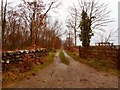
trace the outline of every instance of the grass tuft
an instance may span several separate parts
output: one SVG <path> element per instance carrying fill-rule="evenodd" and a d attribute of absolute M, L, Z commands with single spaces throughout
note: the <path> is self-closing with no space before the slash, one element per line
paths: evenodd
<path fill-rule="evenodd" d="M 64 54 L 63 50 L 61 50 L 59 54 L 59 56 L 62 62 L 63 63 L 67 65 L 69 65 L 70 61 L 69 63 L 69 59 L 68 61 Z"/>

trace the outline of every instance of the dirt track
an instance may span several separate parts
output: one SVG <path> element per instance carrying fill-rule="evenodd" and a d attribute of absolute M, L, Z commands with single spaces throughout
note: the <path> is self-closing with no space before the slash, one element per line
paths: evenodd
<path fill-rule="evenodd" d="M 68 66 L 61 63 L 59 56 L 59 52 L 57 52 L 55 57 L 54 60 L 55 60 L 52 64 L 45 68 L 39 71 L 35 76 L 32 76 L 28 79 L 24 79 L 26 80 L 20 81 L 20 82 L 10 86 L 10 87 L 15 88 L 117 88 L 118 86 L 118 77 L 116 76 L 109 75 L 105 73 L 100 72 L 91 67 L 81 63 L 77 62 L 74 60 L 64 52 L 66 57 L 70 60 L 70 65 L 68 65 Z"/>

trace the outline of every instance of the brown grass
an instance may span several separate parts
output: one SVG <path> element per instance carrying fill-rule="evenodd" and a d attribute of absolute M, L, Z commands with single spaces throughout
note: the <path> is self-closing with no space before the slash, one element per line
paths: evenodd
<path fill-rule="evenodd" d="M 66 50 L 67 53 L 77 61 L 81 62 L 93 67 L 98 70 L 105 72 L 108 72 L 109 74 L 118 75 L 116 76 L 120 75 L 120 71 L 119 73 L 118 68 L 116 65 L 116 61 L 109 59 L 103 59 L 89 58 L 81 58 L 79 55 L 79 51 L 77 51 L 77 50 L 72 52 L 68 50 Z"/>
<path fill-rule="evenodd" d="M 5 88 L 10 87 L 8 86 L 14 83 L 18 82 L 26 78 L 28 78 L 33 75 L 35 75 L 35 73 L 36 73 L 40 70 L 44 68 L 53 62 L 53 57 L 54 59 L 55 52 L 49 52 L 49 55 L 47 56 L 42 57 L 41 59 L 42 59 L 44 63 L 42 64 L 39 62 L 38 61 L 36 65 L 33 61 L 32 63 L 32 60 L 29 60 L 29 63 L 28 60 L 25 62 L 21 62 L 18 66 L 18 63 L 16 68 L 16 65 L 10 65 L 9 67 L 10 69 L 2 73 L 2 81 L 3 79 L 2 84 L 3 88 Z"/>

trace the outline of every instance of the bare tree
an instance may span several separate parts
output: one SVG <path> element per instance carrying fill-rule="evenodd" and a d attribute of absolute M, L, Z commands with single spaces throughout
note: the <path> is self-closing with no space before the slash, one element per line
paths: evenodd
<path fill-rule="evenodd" d="M 5 5 L 4 6 L 3 0 L 1 0 L 1 15 L 2 27 L 2 44 L 4 49 L 4 36 L 6 24 L 6 15 L 7 11 L 6 13 L 7 5 L 7 0 L 5 1 Z"/>
<path fill-rule="evenodd" d="M 113 41 L 111 42 L 116 41 L 114 40 L 118 37 L 117 34 L 118 30 L 112 30 L 108 32 L 99 33 L 98 35 L 100 36 L 100 40 L 99 38 L 98 42 L 109 42 Z"/>
<path fill-rule="evenodd" d="M 53 24 L 48 24 L 48 28 L 50 29 L 49 31 L 50 33 L 49 34 L 49 38 L 50 42 L 49 40 L 50 44 L 49 42 L 50 49 L 55 47 L 58 46 L 62 45 L 61 44 L 61 43 L 60 36 L 64 33 L 61 33 L 62 23 L 60 22 L 56 19 Z M 60 41 L 60 43 L 54 43 L 56 42 L 58 41 L 56 40 Z M 50 23 L 50 22 L 49 21 L 49 23 Z M 61 45 L 59 45 L 59 44 L 60 44 Z"/>
<path fill-rule="evenodd" d="M 72 26 L 69 24 L 70 25 L 66 25 L 68 29 L 67 28 L 67 33 L 65 34 L 67 34 L 65 42 L 66 45 L 69 46 L 73 45 L 73 35 L 74 31 L 73 33 L 71 29 L 74 29 L 70 27 Z"/>
<path fill-rule="evenodd" d="M 57 41 L 61 41 L 59 37 L 60 25 L 61 27 L 60 23 L 56 22 L 55 23 L 52 27 L 48 27 L 51 26 L 49 22 L 48 24 L 47 18 L 48 20 L 48 12 L 53 9 L 58 7 L 61 4 L 58 2 L 53 1 L 45 4 L 41 1 L 43 0 L 37 0 L 34 2 L 27 2 L 27 0 L 22 0 L 22 2 L 13 9 L 13 6 L 11 6 L 11 8 L 8 7 L 7 13 L 5 17 L 5 27 L 4 36 L 3 38 L 5 42 L 5 46 L 4 46 L 6 50 L 13 50 L 17 48 L 20 49 L 20 48 L 22 49 L 27 48 L 31 48 L 31 45 L 36 45 L 36 47 L 45 47 L 47 42 L 53 49 L 53 47 Z M 3 8 L 7 7 L 2 5 L 0 6 Z M 2 9 L 2 10 L 3 13 L 1 13 L 4 17 L 3 12 L 5 10 Z M 43 43 L 42 39 L 43 41 L 44 39 L 45 43 Z M 2 19 L 4 22 L 4 18 Z M 47 5 L 48 7 L 45 6 Z M 59 46 L 58 44 L 57 46 Z M 2 2 L 3 4 L 3 1 Z M 48 46 L 47 47 L 48 49 Z"/>
<path fill-rule="evenodd" d="M 74 4 L 73 3 L 73 7 L 70 7 L 70 11 L 69 12 L 71 17 L 68 19 L 66 23 L 71 27 L 72 30 L 73 28 L 74 32 L 74 41 L 76 47 L 77 44 L 77 40 L 76 42 L 77 38 L 77 32 L 79 21 L 78 17 L 79 18 L 80 18 L 78 14 L 77 8 L 76 8 Z"/>
<path fill-rule="evenodd" d="M 103 30 L 103 27 L 107 25 L 109 23 L 114 21 L 112 19 L 111 21 L 109 15 L 110 11 L 107 10 L 107 6 L 108 6 L 107 4 L 98 2 L 99 1 L 89 0 L 88 2 L 83 0 L 78 0 L 79 6 L 79 8 L 77 8 L 77 12 L 79 12 L 81 17 L 79 20 L 80 20 L 80 22 L 79 26 L 81 31 L 80 32 L 80 39 L 82 42 L 83 46 L 87 47 L 89 46 L 91 37 L 94 35 L 93 30 Z"/>

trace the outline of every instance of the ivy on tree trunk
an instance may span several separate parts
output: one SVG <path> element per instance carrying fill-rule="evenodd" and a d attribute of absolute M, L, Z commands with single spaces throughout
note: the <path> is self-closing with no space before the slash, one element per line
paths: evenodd
<path fill-rule="evenodd" d="M 85 47 L 89 47 L 90 45 L 90 40 L 93 35 L 91 28 L 91 19 L 88 18 L 90 17 L 88 17 L 86 12 L 83 10 L 82 11 L 82 15 L 81 13 L 82 20 L 80 22 L 80 26 L 81 32 L 79 36 L 81 41 L 82 41 L 82 46 Z"/>

